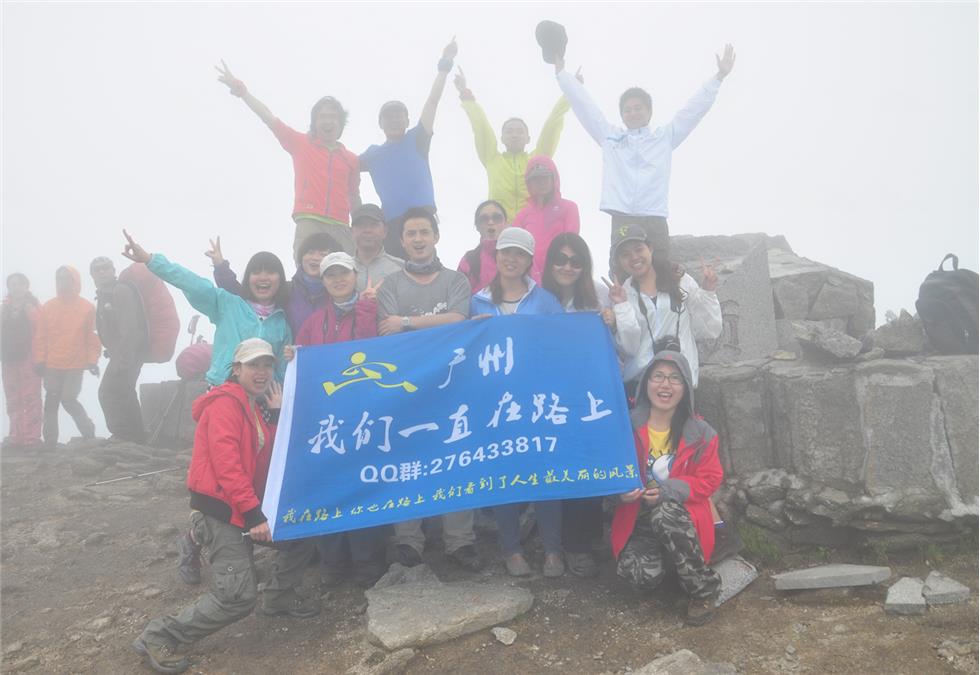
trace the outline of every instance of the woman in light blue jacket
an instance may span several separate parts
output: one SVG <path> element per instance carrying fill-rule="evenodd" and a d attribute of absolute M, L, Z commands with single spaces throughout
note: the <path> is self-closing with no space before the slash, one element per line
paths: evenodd
<path fill-rule="evenodd" d="M 482 318 L 512 314 L 559 314 L 565 311 L 554 295 L 535 283 L 528 274 L 532 266 L 535 244 L 533 234 L 521 228 L 511 227 L 503 230 L 498 237 L 496 245 L 497 273 L 489 285 L 471 298 L 471 318 Z M 558 577 L 564 573 L 564 564 L 561 553 L 562 501 L 534 501 L 535 514 L 545 553 L 543 571 L 545 577 Z M 532 572 L 521 548 L 519 518 L 521 504 L 506 504 L 492 507 L 498 527 L 499 542 L 505 558 L 506 570 L 513 576 L 526 576 Z"/>
<path fill-rule="evenodd" d="M 245 339 L 257 337 L 271 343 L 277 362 L 276 379 L 282 383 L 285 370 L 285 361 L 282 356 L 284 346 L 292 343 L 292 334 L 284 311 L 288 298 L 283 266 L 278 257 L 268 252 L 259 252 L 250 259 L 244 273 L 241 294 L 237 295 L 217 287 L 209 280 L 194 273 L 160 254 L 149 254 L 124 230 L 127 242 L 123 255 L 134 262 L 144 263 L 154 274 L 182 291 L 193 308 L 207 316 L 216 327 L 210 367 L 205 378 L 213 386 L 219 386 L 227 380 L 235 348 Z"/>

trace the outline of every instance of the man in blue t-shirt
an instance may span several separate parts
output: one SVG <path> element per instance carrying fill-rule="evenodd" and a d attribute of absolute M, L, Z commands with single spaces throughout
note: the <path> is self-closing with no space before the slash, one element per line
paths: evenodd
<path fill-rule="evenodd" d="M 359 156 L 360 170 L 369 172 L 376 191 L 382 203 L 382 207 L 388 227 L 385 249 L 395 257 L 406 258 L 401 245 L 401 220 L 405 212 L 414 207 L 424 207 L 434 214 L 436 210 L 432 178 L 428 157 L 436 111 L 458 48 L 454 38 L 444 49 L 438 64 L 438 72 L 417 124 L 410 129 L 407 106 L 401 101 L 389 101 L 382 105 L 379 114 L 379 125 L 385 135 L 385 142 L 380 145 L 372 145 Z"/>

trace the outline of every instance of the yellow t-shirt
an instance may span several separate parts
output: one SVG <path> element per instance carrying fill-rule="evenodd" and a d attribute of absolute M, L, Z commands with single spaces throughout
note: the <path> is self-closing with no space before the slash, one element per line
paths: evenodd
<path fill-rule="evenodd" d="M 650 459 L 655 460 L 670 452 L 670 448 L 668 440 L 669 436 L 669 430 L 662 431 L 658 431 L 647 425 L 648 436 L 650 449 Z"/>

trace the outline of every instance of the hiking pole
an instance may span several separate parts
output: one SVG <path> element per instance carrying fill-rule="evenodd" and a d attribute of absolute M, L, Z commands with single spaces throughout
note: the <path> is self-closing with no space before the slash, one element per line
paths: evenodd
<path fill-rule="evenodd" d="M 173 467 L 175 468 L 170 468 L 115 478 L 87 484 L 83 487 L 88 487 L 109 484 L 127 480 L 140 478 L 148 476 L 170 472 L 181 470 L 183 467 Z"/>

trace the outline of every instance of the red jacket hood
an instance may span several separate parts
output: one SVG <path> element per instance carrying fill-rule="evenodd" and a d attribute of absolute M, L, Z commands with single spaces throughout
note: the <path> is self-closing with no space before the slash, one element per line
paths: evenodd
<path fill-rule="evenodd" d="M 537 166 L 544 166 L 550 171 L 554 179 L 554 193 L 549 203 L 554 203 L 561 199 L 560 182 L 560 177 L 555 163 L 551 158 L 543 155 L 538 155 L 531 158 L 528 162 L 525 174 L 525 184 L 527 188 L 528 176 L 533 168 Z M 542 206 L 537 200 L 530 196 L 530 190 L 528 186 L 529 197 L 528 198 L 529 203 L 533 204 L 539 207 Z"/>
<path fill-rule="evenodd" d="M 229 396 L 239 401 L 245 410 L 248 408 L 248 398 L 242 386 L 235 382 L 227 382 L 217 387 L 213 388 L 195 400 L 192 405 L 192 417 L 196 423 L 198 422 L 206 409 L 217 399 L 225 396 Z"/>

